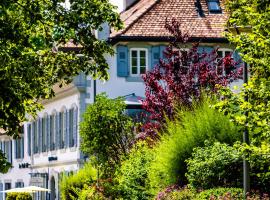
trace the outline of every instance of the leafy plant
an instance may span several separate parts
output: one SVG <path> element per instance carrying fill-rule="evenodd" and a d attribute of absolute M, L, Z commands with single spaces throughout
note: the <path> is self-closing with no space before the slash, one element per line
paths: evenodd
<path fill-rule="evenodd" d="M 207 140 L 204 147 L 197 147 L 193 149 L 192 157 L 191 157 L 186 160 L 187 164 L 187 171 L 186 176 L 190 185 L 194 188 L 199 189 L 208 189 L 216 187 L 242 187 L 242 165 L 243 161 L 241 152 L 235 148 L 226 144 L 216 142 L 210 146 Z"/>
<path fill-rule="evenodd" d="M 32 200 L 32 198 L 31 194 L 27 193 L 23 193 L 24 192 L 20 193 L 7 193 L 6 200 Z"/>
<path fill-rule="evenodd" d="M 47 99 L 54 96 L 53 87 L 56 83 L 60 82 L 60 87 L 63 83 L 70 83 L 74 76 L 78 75 L 81 71 L 91 75 L 95 78 L 108 79 L 108 75 L 107 71 L 109 67 L 104 56 L 106 54 L 113 54 L 114 52 L 111 46 L 104 40 L 98 40 L 92 30 L 101 30 L 104 23 L 117 29 L 121 28 L 120 16 L 116 11 L 116 7 L 110 4 L 109 0 L 97 0 L 93 1 L 89 0 L 70 0 L 70 6 L 65 8 L 63 5 L 65 0 L 34 0 L 19 0 L 15 1 L 1 0 L 0 3 L 0 72 L 0 127 L 6 131 L 9 135 L 18 134 L 22 132 L 20 124 L 26 120 L 26 114 L 31 114 L 35 116 L 37 111 L 42 108 L 39 99 Z M 63 47 L 69 47 L 68 51 L 63 51 Z M 78 53 L 82 55 L 79 59 Z"/>
<path fill-rule="evenodd" d="M 148 123 L 143 126 L 143 132 L 140 136 L 141 138 L 145 138 L 149 137 L 153 139 L 158 139 L 159 137 L 156 130 L 162 128 L 166 118 L 173 119 L 176 113 L 177 106 L 191 106 L 192 102 L 201 100 L 203 90 L 208 93 L 214 93 L 216 90 L 216 85 L 220 85 L 225 86 L 238 77 L 240 72 L 236 67 L 237 62 L 232 59 L 230 54 L 219 62 L 216 62 L 217 54 L 217 49 L 214 49 L 211 53 L 207 53 L 204 49 L 202 52 L 199 48 L 199 43 L 193 43 L 191 48 L 187 50 L 190 39 L 187 34 L 183 33 L 180 28 L 180 24 L 173 19 L 172 22 L 167 22 L 165 26 L 167 30 L 171 33 L 173 39 L 172 41 L 163 53 L 164 57 L 153 69 L 142 76 L 145 83 L 145 92 L 146 98 L 143 104 L 144 109 L 149 113 Z M 224 68 L 227 73 L 224 73 Z"/>
<path fill-rule="evenodd" d="M 200 104 L 194 106 L 193 111 L 187 110 L 178 110 L 176 120 L 169 120 L 163 132 L 160 142 L 157 146 L 155 152 L 155 157 L 151 165 L 150 175 L 149 173 L 151 188 L 152 186 L 154 194 L 161 188 L 163 188 L 173 184 L 185 185 L 187 182 L 185 175 L 187 168 L 185 161 L 187 159 L 192 155 L 193 148 L 203 146 L 205 140 L 209 140 L 211 142 L 219 141 L 231 144 L 240 138 L 237 127 L 232 124 L 228 118 L 214 109 L 210 108 L 210 102 L 206 100 Z"/>
<path fill-rule="evenodd" d="M 90 163 L 86 163 L 82 169 L 81 169 L 77 172 L 69 176 L 63 175 L 62 179 L 60 183 L 61 199 L 65 200 L 69 200 L 78 199 L 81 191 L 82 190 L 87 186 L 91 186 L 97 179 L 97 171 Z"/>
<path fill-rule="evenodd" d="M 197 194 L 198 193 L 194 190 L 189 189 L 188 187 L 180 188 L 180 189 L 174 186 L 170 187 L 165 189 L 167 190 L 159 193 L 156 199 L 157 200 L 194 200 Z"/>
<path fill-rule="evenodd" d="M 132 128 L 133 126 L 132 119 L 123 113 L 126 107 L 124 102 L 121 98 L 113 99 L 109 99 L 105 94 L 101 94 L 96 96 L 96 102 L 88 106 L 84 115 L 83 120 L 80 125 L 80 134 L 82 139 L 81 144 L 81 150 L 85 153 L 93 158 L 92 161 L 99 165 L 102 165 L 102 167 L 109 167 L 104 171 L 108 173 L 112 172 L 113 174 L 115 164 L 119 164 L 122 156 L 127 154 L 133 137 L 133 133 Z"/>
<path fill-rule="evenodd" d="M 243 200 L 243 190 L 239 188 L 213 188 L 215 189 L 211 189 L 203 191 L 197 195 L 196 200 L 210 200 L 208 199 L 215 200 L 221 199 L 236 200 Z"/>
<path fill-rule="evenodd" d="M 259 146 L 260 146 L 261 141 L 270 141 L 270 127 L 269 125 L 270 121 L 269 110 L 270 106 L 269 102 L 270 96 L 270 89 L 269 84 L 270 78 L 269 74 L 270 56 L 270 44 L 269 39 L 270 31 L 269 26 L 270 24 L 269 15 L 270 17 L 269 2 L 260 0 L 253 1 L 243 0 L 232 1 L 226 0 L 226 6 L 230 14 L 228 25 L 229 26 L 238 28 L 239 34 L 227 33 L 227 37 L 232 43 L 236 45 L 244 61 L 250 65 L 249 70 L 251 77 L 247 85 L 246 84 L 240 94 L 234 94 L 228 91 L 222 93 L 224 100 L 219 103 L 218 107 L 232 118 L 235 122 L 248 130 L 251 137 L 251 142 Z M 248 94 L 248 101 L 246 101 L 246 97 Z"/>
<path fill-rule="evenodd" d="M 11 163 L 7 162 L 7 160 L 3 152 L 0 150 L 0 172 L 3 173 L 7 173 L 10 168 L 12 167 Z"/>
<path fill-rule="evenodd" d="M 122 162 L 120 167 L 115 176 L 116 188 L 118 192 L 120 197 L 126 200 L 144 200 L 151 199 L 152 195 L 149 191 L 150 186 L 148 178 L 149 168 L 150 164 L 153 159 L 153 150 L 147 146 L 147 144 L 143 142 L 138 142 L 133 148 L 130 152 L 126 160 Z"/>

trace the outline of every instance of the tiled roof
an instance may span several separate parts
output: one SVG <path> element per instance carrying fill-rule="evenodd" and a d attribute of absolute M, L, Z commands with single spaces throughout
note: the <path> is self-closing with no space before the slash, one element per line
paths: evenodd
<path fill-rule="evenodd" d="M 127 10 L 121 13 L 121 17 L 124 23 L 125 27 L 123 30 L 116 32 L 111 33 L 111 38 L 124 37 L 165 37 L 170 36 L 169 32 L 165 28 L 165 23 L 167 18 L 169 20 L 173 18 L 180 22 L 182 31 L 186 33 L 187 32 L 191 37 L 210 38 L 223 38 L 223 31 L 224 31 L 227 18 L 227 14 L 222 3 L 221 4 L 222 9 L 222 13 L 209 13 L 207 4 L 207 0 L 200 0 L 204 16 L 201 18 L 196 10 L 195 4 L 196 0 L 139 0 L 136 4 Z"/>

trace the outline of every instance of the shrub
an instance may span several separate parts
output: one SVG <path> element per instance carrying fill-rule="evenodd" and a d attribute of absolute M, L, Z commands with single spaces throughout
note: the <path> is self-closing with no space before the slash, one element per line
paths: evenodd
<path fill-rule="evenodd" d="M 32 200 L 32 198 L 31 194 L 27 193 L 23 193 L 23 192 L 21 193 L 7 193 L 7 195 L 6 200 Z"/>
<path fill-rule="evenodd" d="M 70 176 L 66 176 L 64 175 L 60 183 L 61 199 L 63 200 L 67 200 L 78 199 L 80 191 L 86 186 L 89 186 L 94 183 L 97 179 L 97 171 L 90 163 L 86 163 L 82 169 Z"/>
<path fill-rule="evenodd" d="M 208 199 L 215 200 L 221 199 L 236 200 L 243 200 L 243 190 L 239 188 L 213 188 L 215 189 L 211 189 L 203 191 L 197 195 L 196 200 L 210 200 Z"/>
<path fill-rule="evenodd" d="M 232 124 L 228 118 L 210 107 L 211 101 L 205 100 L 202 104 L 195 106 L 193 111 L 185 110 L 187 111 L 178 111 L 178 117 L 176 120 L 167 122 L 167 126 L 164 131 L 167 134 L 163 134 L 159 145 L 157 146 L 154 160 L 151 164 L 151 170 L 149 175 L 150 179 L 150 183 L 154 193 L 156 193 L 160 188 L 164 188 L 169 185 L 176 184 L 184 185 L 186 182 L 185 174 L 187 170 L 185 160 L 191 156 L 194 147 L 203 146 L 205 140 L 209 140 L 211 142 L 219 141 L 231 144 L 235 141 L 238 140 L 240 135 L 236 127 Z"/>
<path fill-rule="evenodd" d="M 138 142 L 134 147 L 129 154 L 127 159 L 122 162 L 121 166 L 116 174 L 115 180 L 118 186 L 116 188 L 119 193 L 120 197 L 126 200 L 130 199 L 131 200 L 146 200 L 153 196 L 149 192 L 149 187 L 148 172 L 150 163 L 153 159 L 153 150 L 148 147 L 146 143 L 142 142 Z"/>
<path fill-rule="evenodd" d="M 81 147 L 82 151 L 90 156 L 97 158 L 93 160 L 95 164 L 101 165 L 107 168 L 103 170 L 108 174 L 114 171 L 115 164 L 120 164 L 121 155 L 126 155 L 128 151 L 133 134 L 132 127 L 133 126 L 132 119 L 126 115 L 124 113 L 126 106 L 124 102 L 121 98 L 113 99 L 109 99 L 105 94 L 101 94 L 96 97 L 96 102 L 88 106 L 86 112 L 84 113 L 83 120 L 80 125 L 80 132 L 82 140 L 81 143 Z"/>
<path fill-rule="evenodd" d="M 242 187 L 242 166 L 243 160 L 240 152 L 235 148 L 226 144 L 222 144 L 217 142 L 210 146 L 206 141 L 206 147 L 198 147 L 193 150 L 192 157 L 186 160 L 187 164 L 187 171 L 186 176 L 188 180 L 190 185 L 195 188 L 206 189 L 217 187 Z"/>
<path fill-rule="evenodd" d="M 252 189 L 258 190 L 262 192 L 270 193 L 270 189 L 269 185 L 270 181 L 270 175 L 269 171 L 270 167 L 270 143 L 263 141 L 260 146 L 256 146 L 252 145 L 248 146 L 239 146 L 244 154 L 245 154 L 250 164 L 250 171 L 251 181 L 252 179 L 251 185 Z"/>
<path fill-rule="evenodd" d="M 157 200 L 194 200 L 197 194 L 197 192 L 186 187 L 180 189 L 172 190 L 171 186 L 164 191 L 160 193 L 159 194 L 156 199 Z"/>

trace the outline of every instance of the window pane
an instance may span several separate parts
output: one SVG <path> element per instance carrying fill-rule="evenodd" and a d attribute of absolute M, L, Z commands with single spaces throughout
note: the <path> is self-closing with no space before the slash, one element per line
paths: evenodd
<path fill-rule="evenodd" d="M 230 51 L 226 51 L 225 53 L 225 57 L 226 57 L 231 55 L 231 52 Z"/>
<path fill-rule="evenodd" d="M 136 66 L 137 68 L 137 58 L 133 58 L 132 56 L 132 66 Z"/>
<path fill-rule="evenodd" d="M 141 57 L 145 58 L 146 56 L 146 51 L 140 51 L 140 57 L 143 58 Z"/>
<path fill-rule="evenodd" d="M 132 51 L 132 57 L 137 58 L 137 51 Z"/>
<path fill-rule="evenodd" d="M 140 70 L 140 74 L 145 74 L 146 72 L 146 67 L 141 67 Z"/>
<path fill-rule="evenodd" d="M 137 67 L 132 67 L 132 74 L 137 74 Z"/>
<path fill-rule="evenodd" d="M 223 52 L 222 51 L 218 51 L 217 54 L 218 54 L 218 58 L 222 58 L 223 56 Z"/>
<path fill-rule="evenodd" d="M 220 11 L 220 7 L 218 2 L 209 2 L 209 7 L 210 11 Z"/>
<path fill-rule="evenodd" d="M 140 58 L 140 66 L 146 66 L 146 59 L 144 58 Z"/>

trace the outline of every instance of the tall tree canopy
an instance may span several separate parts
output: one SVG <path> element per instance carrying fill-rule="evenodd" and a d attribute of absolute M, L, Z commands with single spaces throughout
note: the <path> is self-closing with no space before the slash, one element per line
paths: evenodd
<path fill-rule="evenodd" d="M 227 5 L 230 15 L 228 26 L 239 30 L 239 32 L 234 31 L 228 34 L 229 40 L 236 45 L 244 61 L 250 65 L 250 72 L 251 76 L 248 83 L 240 94 L 233 94 L 227 91 L 227 99 L 226 99 L 218 105 L 222 110 L 231 115 L 235 122 L 242 125 L 242 127 L 247 127 L 252 137 L 252 143 L 259 143 L 264 140 L 270 141 L 270 114 L 269 116 L 270 104 L 269 102 L 270 98 L 270 47 L 270 0 L 255 0 L 251 1 L 247 0 L 228 0 Z M 248 97 L 248 102 L 244 98 L 247 93 Z"/>
<path fill-rule="evenodd" d="M 95 78 L 108 79 L 107 71 L 108 66 L 103 54 L 113 54 L 113 49 L 104 41 L 98 40 L 95 36 L 95 30 L 100 30 L 103 23 L 107 23 L 112 27 L 116 29 L 121 28 L 121 22 L 114 6 L 110 4 L 108 0 L 70 0 L 70 7 L 66 8 L 63 6 L 64 0 L 1 0 L 0 3 L 0 108 L 0 128 L 5 130 L 10 135 L 17 135 L 20 131 L 20 123 L 26 120 L 26 113 L 34 115 L 41 107 L 37 101 L 41 99 L 51 98 L 54 94 L 52 88 L 53 85 L 59 82 L 70 82 L 75 75 L 82 71 L 95 76 Z M 78 57 L 74 51 L 65 52 L 57 50 L 68 43 L 80 47 L 80 52 L 83 56 Z"/>

